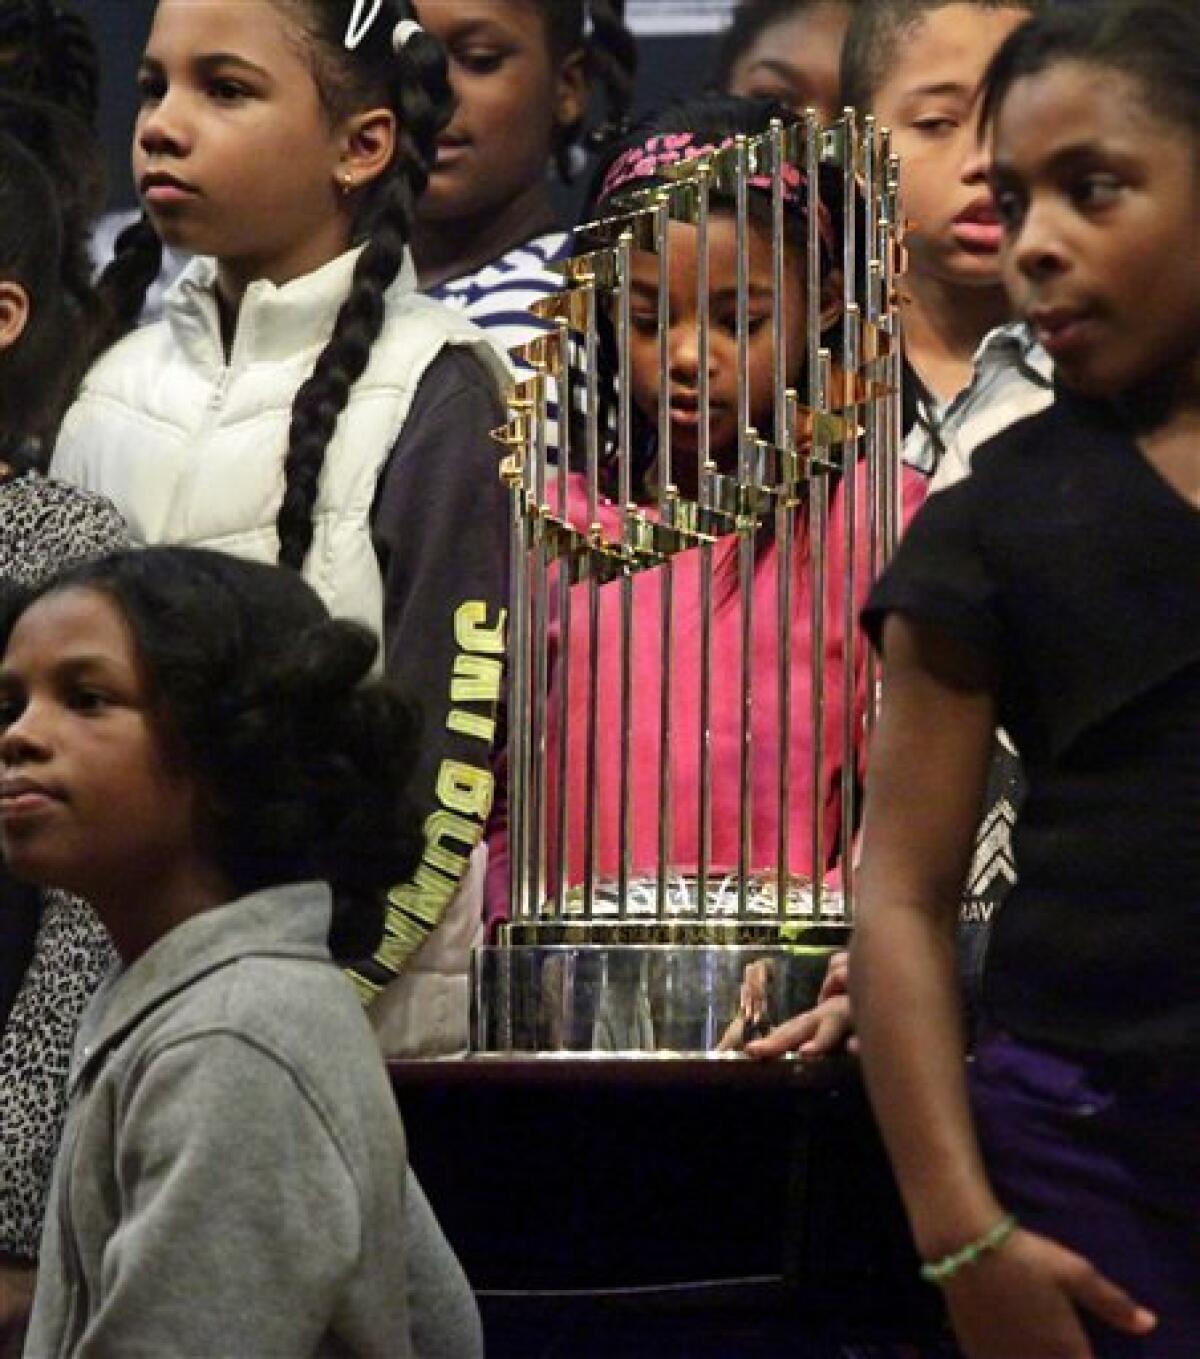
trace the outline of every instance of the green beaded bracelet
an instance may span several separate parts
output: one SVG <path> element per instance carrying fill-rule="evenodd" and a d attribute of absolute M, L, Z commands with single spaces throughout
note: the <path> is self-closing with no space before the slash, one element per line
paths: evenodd
<path fill-rule="evenodd" d="M 1017 1228 L 1017 1218 L 1009 1213 L 986 1233 L 955 1252 L 947 1255 L 937 1261 L 923 1264 L 920 1269 L 920 1277 L 926 1282 L 940 1286 L 953 1277 L 963 1268 L 977 1261 L 982 1255 L 995 1250 L 1004 1244 Z"/>

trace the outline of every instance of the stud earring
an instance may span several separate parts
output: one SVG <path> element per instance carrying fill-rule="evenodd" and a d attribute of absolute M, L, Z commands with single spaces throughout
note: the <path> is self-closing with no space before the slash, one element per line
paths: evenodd
<path fill-rule="evenodd" d="M 351 172 L 347 170 L 342 172 L 338 177 L 338 182 L 341 193 L 343 197 L 349 197 L 355 188 L 355 184 L 353 176 Z"/>

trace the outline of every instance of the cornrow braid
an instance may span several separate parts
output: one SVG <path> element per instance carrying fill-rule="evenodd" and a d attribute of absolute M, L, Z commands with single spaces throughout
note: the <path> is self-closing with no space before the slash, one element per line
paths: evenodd
<path fill-rule="evenodd" d="M 8 54 L 4 72 L 4 83 L 48 100 L 68 110 L 94 129 L 99 105 L 100 57 L 90 26 L 82 14 L 48 0 L 6 0 L 0 11 L 0 45 Z"/>
<path fill-rule="evenodd" d="M 47 93 L 90 125 L 95 127 L 99 108 L 100 62 L 97 46 L 90 26 L 82 14 L 66 8 L 50 4 L 48 0 L 36 0 L 39 9 L 46 16 L 43 22 L 48 45 L 45 50 L 45 75 L 48 79 Z"/>
<path fill-rule="evenodd" d="M 354 225 L 354 240 L 366 243 L 355 269 L 349 293 L 338 313 L 330 339 L 293 402 L 286 457 L 284 493 L 277 518 L 281 564 L 300 571 L 313 541 L 313 518 L 326 451 L 355 383 L 365 370 L 384 322 L 386 292 L 400 272 L 410 235 L 416 200 L 427 184 L 436 153 L 437 136 L 449 122 L 453 104 L 444 51 L 437 41 L 421 31 L 410 38 L 400 53 L 389 54 L 392 70 L 388 94 L 398 119 L 396 152 L 386 173 L 365 192 Z M 362 45 L 374 50 L 381 38 L 390 46 L 392 28 L 402 15 L 375 24 L 374 43 Z M 336 101 L 339 92 L 330 89 L 325 98 Z"/>
<path fill-rule="evenodd" d="M 61 276 L 68 305 L 73 306 L 82 325 L 84 353 L 89 359 L 106 346 L 113 331 L 112 317 L 102 291 L 93 286 L 93 266 L 89 251 L 89 230 L 103 209 L 108 192 L 100 149 L 95 140 L 99 100 L 100 58 L 92 30 L 84 15 L 52 0 L 5 0 L 0 9 L 0 46 L 8 58 L 0 74 L 0 84 L 26 101 L 25 120 L 32 131 L 26 134 L 10 125 L 11 108 L 4 111 L 5 126 L 32 148 L 49 172 L 57 190 L 65 231 Z"/>

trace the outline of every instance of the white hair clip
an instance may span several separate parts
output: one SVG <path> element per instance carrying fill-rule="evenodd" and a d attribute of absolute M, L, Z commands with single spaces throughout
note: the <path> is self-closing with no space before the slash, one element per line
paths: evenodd
<path fill-rule="evenodd" d="M 352 51 L 356 49 L 367 35 L 383 7 L 383 0 L 355 0 L 354 8 L 343 41 L 346 49 Z"/>
<path fill-rule="evenodd" d="M 392 44 L 394 49 L 398 54 L 416 34 L 425 32 L 422 26 L 414 20 L 407 19 L 398 22 L 393 32 Z"/>

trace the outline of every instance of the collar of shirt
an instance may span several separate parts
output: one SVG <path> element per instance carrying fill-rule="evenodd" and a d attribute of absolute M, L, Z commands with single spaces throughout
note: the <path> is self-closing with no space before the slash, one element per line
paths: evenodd
<path fill-rule="evenodd" d="M 973 357 L 971 381 L 948 402 L 928 404 L 904 442 L 903 461 L 930 477 L 937 471 L 951 445 L 966 445 L 965 457 L 981 439 L 970 439 L 969 427 L 973 419 L 986 411 L 994 417 L 988 421 L 990 434 L 1046 404 L 1040 398 L 1052 389 L 1052 362 L 1023 321 L 995 328 L 982 339 Z"/>

